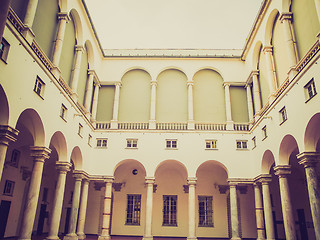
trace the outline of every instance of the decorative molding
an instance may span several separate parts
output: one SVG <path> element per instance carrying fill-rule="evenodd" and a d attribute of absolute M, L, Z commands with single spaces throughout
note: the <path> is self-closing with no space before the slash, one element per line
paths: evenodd
<path fill-rule="evenodd" d="M 229 185 L 218 185 L 219 190 L 220 194 L 226 194 L 229 189 Z"/>
<path fill-rule="evenodd" d="M 183 185 L 183 189 L 184 193 L 189 193 L 189 185 Z"/>
<path fill-rule="evenodd" d="M 112 185 L 114 189 L 116 192 L 120 192 L 122 187 L 126 186 L 125 185 L 125 183 L 113 183 Z"/>

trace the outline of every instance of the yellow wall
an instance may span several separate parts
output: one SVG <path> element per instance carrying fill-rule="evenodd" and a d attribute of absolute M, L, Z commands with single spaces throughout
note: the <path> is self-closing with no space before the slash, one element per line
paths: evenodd
<path fill-rule="evenodd" d="M 166 70 L 159 75 L 158 80 L 157 90 L 156 107 L 156 120 L 159 122 L 186 122 L 188 113 L 187 106 L 187 79 L 185 75 L 181 72 L 177 70 Z"/>
<path fill-rule="evenodd" d="M 96 120 L 99 121 L 110 121 L 112 118 L 113 111 L 114 95 L 114 90 L 115 90 L 114 86 L 101 86 L 99 92 L 98 104 L 97 109 L 97 113 Z"/>
<path fill-rule="evenodd" d="M 127 122 L 129 121 L 134 122 L 148 122 L 150 114 L 151 82 L 151 78 L 149 74 L 142 70 L 131 70 L 123 76 L 122 81 L 122 86 L 120 91 L 119 112 L 119 122 Z"/>
<path fill-rule="evenodd" d="M 266 59 L 265 55 L 262 50 L 261 50 L 259 58 L 259 76 L 260 90 L 261 94 L 262 106 L 264 106 L 268 101 L 268 97 L 270 93 L 268 82 L 267 73 L 266 63 Z"/>
<path fill-rule="evenodd" d="M 200 122 L 215 122 L 220 123 L 226 121 L 225 98 L 224 90 L 223 85 L 223 80 L 219 73 L 212 70 L 201 70 L 195 75 L 194 80 L 194 117 L 195 121 Z"/>
<path fill-rule="evenodd" d="M 88 68 L 88 60 L 87 51 L 85 47 L 84 46 L 84 50 L 82 53 L 80 69 L 79 80 L 77 90 L 78 97 L 78 101 L 81 103 L 84 103 L 84 98 L 86 85 L 88 76 L 87 72 Z"/>
<path fill-rule="evenodd" d="M 234 122 L 247 122 L 249 121 L 248 112 L 248 106 L 247 101 L 246 90 L 244 87 L 240 87 L 232 86 L 230 88 L 231 104 L 232 118 Z"/>

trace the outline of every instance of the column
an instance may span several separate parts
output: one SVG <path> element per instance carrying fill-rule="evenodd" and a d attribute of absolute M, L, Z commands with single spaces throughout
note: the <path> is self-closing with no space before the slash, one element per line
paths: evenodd
<path fill-rule="evenodd" d="M 81 198 L 78 221 L 77 231 L 78 239 L 85 239 L 86 237 L 85 233 L 84 232 L 85 222 L 87 206 L 88 195 L 89 185 L 89 181 L 88 177 L 87 177 L 83 179 L 83 184 L 81 194 Z"/>
<path fill-rule="evenodd" d="M 112 178 L 110 178 L 105 180 L 106 186 L 105 185 L 104 202 L 104 207 L 102 225 L 102 230 L 101 234 L 98 238 L 98 240 L 109 240 L 111 239 L 110 234 L 110 225 L 111 211 L 112 205 L 111 207 L 112 193 L 112 184 L 114 179 Z"/>
<path fill-rule="evenodd" d="M 118 127 L 118 118 L 119 106 L 120 92 L 121 82 L 117 82 L 115 85 L 115 93 L 114 100 L 113 115 L 113 119 L 111 121 L 111 129 L 117 129 Z"/>
<path fill-rule="evenodd" d="M 193 81 L 189 81 L 187 82 L 188 94 L 188 129 L 195 129 L 194 113 L 193 98 Z"/>
<path fill-rule="evenodd" d="M 79 78 L 80 70 L 81 59 L 83 50 L 84 50 L 83 46 L 77 45 L 75 47 L 75 63 L 72 70 L 70 83 L 70 87 L 74 95 L 77 96 L 77 90 Z"/>
<path fill-rule="evenodd" d="M 257 70 L 251 72 L 252 76 L 253 90 L 254 101 L 255 111 L 256 114 L 260 111 L 262 107 L 261 98 L 260 88 L 258 78 L 259 71 Z"/>
<path fill-rule="evenodd" d="M 318 17 L 319 23 L 320 21 L 320 0 L 314 0 L 315 2 L 316 9 Z"/>
<path fill-rule="evenodd" d="M 72 205 L 70 218 L 69 227 L 69 233 L 66 235 L 65 235 L 63 239 L 66 240 L 77 240 L 78 238 L 77 234 L 76 233 L 76 229 L 78 217 L 79 204 L 80 200 L 81 184 L 82 180 L 84 176 L 84 173 L 81 171 L 74 170 L 73 175 L 75 179 L 74 191 L 73 192 Z"/>
<path fill-rule="evenodd" d="M 97 110 L 98 100 L 100 85 L 101 84 L 95 83 L 94 93 L 93 97 L 92 108 L 92 115 L 91 115 L 93 120 L 97 119 L 96 118 Z"/>
<path fill-rule="evenodd" d="M 8 147 L 11 142 L 15 142 L 17 139 L 17 138 L 19 131 L 9 126 L 5 125 L 0 125 L 0 182 L 2 176 L 3 168 L 5 160 Z"/>
<path fill-rule="evenodd" d="M 58 171 L 58 178 L 54 196 L 52 212 L 50 224 L 48 237 L 45 239 L 52 240 L 59 239 L 58 235 L 62 209 L 66 180 L 66 175 L 69 170 L 70 170 L 71 166 L 71 164 L 67 162 L 56 162 L 56 167 Z"/>
<path fill-rule="evenodd" d="M 187 239 L 189 240 L 193 239 L 197 239 L 196 236 L 196 224 L 195 220 L 196 206 L 195 207 L 196 202 L 195 197 L 196 199 L 195 188 L 197 179 L 195 178 L 188 178 L 189 192 L 189 204 L 189 234 Z"/>
<path fill-rule="evenodd" d="M 274 167 L 275 173 L 279 178 L 279 182 L 281 199 L 282 210 L 284 222 L 284 224 L 286 239 L 295 240 L 296 240 L 295 223 L 291 201 L 288 182 L 287 176 L 292 173 L 291 172 L 291 167 L 288 165 L 279 165 Z"/>
<path fill-rule="evenodd" d="M 229 183 L 230 189 L 230 204 L 231 220 L 232 236 L 231 240 L 239 240 L 241 239 L 239 233 L 239 220 L 238 211 L 237 194 L 236 183 Z"/>
<path fill-rule="evenodd" d="M 1 1 L 0 16 L 0 43 L 2 40 L 2 38 L 4 30 L 6 23 L 9 10 L 9 8 L 10 0 L 3 0 Z"/>
<path fill-rule="evenodd" d="M 277 88 L 277 83 L 275 69 L 274 65 L 273 52 L 273 47 L 271 46 L 265 46 L 263 49 L 266 59 L 266 65 L 268 76 L 268 81 L 270 93 L 269 97 L 269 101 L 273 101 L 274 99 L 274 95 Z"/>
<path fill-rule="evenodd" d="M 232 117 L 231 104 L 230 87 L 230 83 L 224 83 L 225 95 L 226 112 L 227 126 L 227 130 L 233 130 L 233 124 Z"/>
<path fill-rule="evenodd" d="M 248 108 L 249 120 L 251 122 L 253 122 L 254 117 L 253 108 L 252 96 L 251 91 L 251 84 L 246 84 L 245 89 L 246 87 L 247 99 Z"/>
<path fill-rule="evenodd" d="M 264 220 L 263 218 L 264 214 L 263 210 L 261 194 L 260 188 L 258 184 L 259 183 L 254 183 L 255 202 L 256 219 L 257 227 L 257 240 L 264 240 L 265 238 Z"/>
<path fill-rule="evenodd" d="M 316 239 L 320 239 L 320 198 L 319 200 L 320 192 L 318 178 L 316 168 L 317 163 L 319 162 L 320 154 L 315 152 L 304 152 L 297 155 L 297 157 L 300 161 L 298 163 L 304 166 L 306 174 L 306 178 L 307 182 L 309 199 L 313 222 L 316 238 Z"/>
<path fill-rule="evenodd" d="M 24 212 L 21 226 L 20 235 L 18 239 L 22 240 L 30 240 L 33 229 L 37 207 L 40 189 L 41 181 L 42 179 L 43 167 L 45 160 L 49 158 L 49 154 L 51 153 L 51 150 L 45 147 L 32 146 L 30 149 L 31 153 L 30 156 L 34 158 L 33 168 L 30 181 L 29 190 L 27 196 Z"/>
<path fill-rule="evenodd" d="M 54 45 L 53 53 L 52 62 L 55 67 L 58 67 L 59 65 L 62 49 L 65 32 L 67 22 L 70 20 L 68 13 L 64 12 L 60 12 L 59 14 L 58 12 L 58 19 L 59 21 L 58 26 L 56 39 Z"/>
<path fill-rule="evenodd" d="M 156 93 L 157 81 L 153 80 L 152 82 L 151 80 L 151 97 L 150 112 L 149 129 L 156 129 Z"/>
<path fill-rule="evenodd" d="M 144 240 L 151 240 L 153 239 L 152 230 L 152 221 L 153 203 L 153 188 L 155 180 L 153 177 L 146 177 L 147 192 L 146 209 L 146 220 L 145 233 L 143 239 Z"/>
<path fill-rule="evenodd" d="M 88 70 L 88 76 L 87 83 L 86 87 L 85 92 L 84 106 L 87 112 L 88 113 L 90 114 L 91 103 L 93 91 L 94 73 L 95 73 L 94 70 Z"/>
<path fill-rule="evenodd" d="M 23 23 L 30 28 L 32 27 L 35 16 L 38 3 L 38 0 L 29 0 L 28 3 L 25 16 Z"/>
<path fill-rule="evenodd" d="M 259 178 L 259 183 L 260 181 L 262 185 L 263 199 L 263 204 L 265 221 L 266 235 L 267 239 L 270 240 L 274 240 L 275 238 L 274 222 L 273 221 L 272 209 L 271 200 L 269 183 L 272 181 L 271 176 L 272 175 L 264 175 Z"/>

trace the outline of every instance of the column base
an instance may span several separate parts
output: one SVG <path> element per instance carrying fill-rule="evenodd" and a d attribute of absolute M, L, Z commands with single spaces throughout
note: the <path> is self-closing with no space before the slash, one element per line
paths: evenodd
<path fill-rule="evenodd" d="M 153 240 L 153 236 L 149 236 L 151 237 L 143 237 L 142 240 Z"/>
<path fill-rule="evenodd" d="M 197 240 L 197 237 L 188 237 L 187 240 Z"/>
<path fill-rule="evenodd" d="M 149 129 L 151 129 L 155 130 L 156 128 L 156 121 L 154 120 L 149 120 Z"/>
<path fill-rule="evenodd" d="M 77 233 L 78 237 L 79 240 L 84 240 L 86 237 L 87 236 L 83 233 Z"/>
<path fill-rule="evenodd" d="M 98 240 L 111 240 L 111 236 L 100 236 L 99 235 Z"/>
<path fill-rule="evenodd" d="M 44 239 L 48 240 L 57 240 L 61 239 L 57 236 L 49 236 Z"/>
<path fill-rule="evenodd" d="M 78 240 L 78 236 L 74 233 L 70 234 L 68 234 L 64 236 L 63 240 Z"/>
<path fill-rule="evenodd" d="M 234 130 L 234 122 L 232 121 L 227 121 L 226 124 L 226 130 Z"/>

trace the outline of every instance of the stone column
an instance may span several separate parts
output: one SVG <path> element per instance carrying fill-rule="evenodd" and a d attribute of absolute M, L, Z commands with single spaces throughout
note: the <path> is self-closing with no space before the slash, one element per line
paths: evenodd
<path fill-rule="evenodd" d="M 319 161 L 320 157 L 320 154 L 315 152 L 304 152 L 297 155 L 297 157 L 300 161 L 298 163 L 304 166 L 306 174 L 306 178 L 307 182 L 309 199 L 313 222 L 316 238 L 316 239 L 320 239 L 320 191 L 318 178 L 316 169 L 316 165 Z"/>
<path fill-rule="evenodd" d="M 319 23 L 320 21 L 320 0 L 314 0 L 315 2 L 316 9 L 318 17 Z"/>
<path fill-rule="evenodd" d="M 74 97 L 77 96 L 77 90 L 79 78 L 81 61 L 82 55 L 82 54 L 84 50 L 83 46 L 77 45 L 75 47 L 75 57 L 74 55 L 75 60 L 74 63 L 75 61 L 71 74 L 70 87 L 73 93 Z"/>
<path fill-rule="evenodd" d="M 282 209 L 284 224 L 286 239 L 295 240 L 296 240 L 295 221 L 294 219 L 292 206 L 291 201 L 289 188 L 287 176 L 292 173 L 291 172 L 291 167 L 288 165 L 279 165 L 274 167 L 275 173 L 279 178 L 279 181 L 281 200 Z"/>
<path fill-rule="evenodd" d="M 113 119 L 111 121 L 111 129 L 117 129 L 118 127 L 118 118 L 119 108 L 120 92 L 121 82 L 117 82 L 115 85 L 115 93 L 114 100 L 113 115 Z"/>
<path fill-rule="evenodd" d="M 27 7 L 26 12 L 23 23 L 29 27 L 30 28 L 32 27 L 35 16 L 38 3 L 38 0 L 29 0 L 28 3 Z"/>
<path fill-rule="evenodd" d="M 157 81 L 151 81 L 151 95 L 150 112 L 149 129 L 156 129 L 156 93 Z"/>
<path fill-rule="evenodd" d="M 29 190 L 27 196 L 24 212 L 21 226 L 20 235 L 18 239 L 22 240 L 30 240 L 33 229 L 38 202 L 39 195 L 42 177 L 43 170 L 43 166 L 46 159 L 48 159 L 51 152 L 51 150 L 45 147 L 32 146 L 30 148 L 31 152 L 30 156 L 34 158 L 33 168 L 30 181 Z"/>
<path fill-rule="evenodd" d="M 66 177 L 67 172 L 71 169 L 71 164 L 67 162 L 56 162 L 56 167 L 58 171 L 58 178 L 54 196 L 52 212 L 50 224 L 48 237 L 45 239 L 51 240 L 55 240 L 59 239 L 58 235 L 59 231 L 60 222 L 63 203 L 64 193 L 65 189 Z"/>
<path fill-rule="evenodd" d="M 96 120 L 97 108 L 98 102 L 98 98 L 99 94 L 100 84 L 96 83 L 95 82 L 95 87 L 94 92 L 92 106 L 92 120 Z"/>
<path fill-rule="evenodd" d="M 104 207 L 102 225 L 102 230 L 101 234 L 98 238 L 98 240 L 109 240 L 111 239 L 110 234 L 110 225 L 111 211 L 112 205 L 111 207 L 112 193 L 112 184 L 114 180 L 113 178 L 110 178 L 105 180 L 106 186 L 105 185 L 104 202 Z"/>
<path fill-rule="evenodd" d="M 262 107 L 261 98 L 260 87 L 259 83 L 258 78 L 259 71 L 257 70 L 251 72 L 252 76 L 253 92 L 254 100 L 255 112 L 256 114 L 260 111 Z"/>
<path fill-rule="evenodd" d="M 151 240 L 153 239 L 152 232 L 152 221 L 153 203 L 153 188 L 155 181 L 156 180 L 152 177 L 146 177 L 147 192 L 146 209 L 146 218 L 145 233 L 143 239 L 144 240 Z"/>
<path fill-rule="evenodd" d="M 66 25 L 67 23 L 70 19 L 67 12 L 61 12 L 59 13 L 58 14 L 58 19 L 59 21 L 58 26 L 56 39 L 54 45 L 52 60 L 53 65 L 58 68 L 59 64 L 62 51 L 63 42 L 65 33 Z"/>
<path fill-rule="evenodd" d="M 262 185 L 263 199 L 263 204 L 265 221 L 266 235 L 268 240 L 274 240 L 275 238 L 274 221 L 273 223 L 272 207 L 271 203 L 270 190 L 269 183 L 272 181 L 271 176 L 271 175 L 263 175 L 259 177 L 259 183 L 260 181 Z"/>
<path fill-rule="evenodd" d="M 274 95 L 276 90 L 278 86 L 276 78 L 276 74 L 275 70 L 273 52 L 273 47 L 271 46 L 265 46 L 263 49 L 266 59 L 266 65 L 268 77 L 269 91 L 270 89 L 269 101 L 273 101 L 275 96 Z"/>
<path fill-rule="evenodd" d="M 19 131 L 9 126 L 5 125 L 0 125 L 0 182 L 2 176 L 3 168 L 6 156 L 7 150 L 8 147 L 11 142 L 15 142 L 17 139 L 17 138 Z"/>
<path fill-rule="evenodd" d="M 188 129 L 195 129 L 194 111 L 193 100 L 193 81 L 189 81 L 187 82 L 188 94 Z"/>
<path fill-rule="evenodd" d="M 91 103 L 93 91 L 94 73 L 95 73 L 94 70 L 88 70 L 88 76 L 87 83 L 85 91 L 84 106 L 87 112 L 90 113 Z"/>
<path fill-rule="evenodd" d="M 189 192 L 189 231 L 188 240 L 197 239 L 196 236 L 196 224 L 195 220 L 196 216 L 195 217 L 196 211 L 196 202 L 195 197 L 196 199 L 195 188 L 197 179 L 195 178 L 188 178 Z"/>
<path fill-rule="evenodd" d="M 232 117 L 231 104 L 230 87 L 230 83 L 224 83 L 225 95 L 226 112 L 227 126 L 227 130 L 233 130 L 233 122 Z"/>
<path fill-rule="evenodd" d="M 245 88 L 246 88 L 247 97 L 248 111 L 249 117 L 249 121 L 252 122 L 254 118 L 253 107 L 252 97 L 251 90 L 251 84 L 246 84 Z"/>
<path fill-rule="evenodd" d="M 78 217 L 79 204 L 80 200 L 81 184 L 82 180 L 84 177 L 84 172 L 80 171 L 74 170 L 73 175 L 75 179 L 74 192 L 73 190 L 72 205 L 70 218 L 69 227 L 69 233 L 66 235 L 65 235 L 63 239 L 66 240 L 77 240 L 78 238 L 77 234 L 76 233 L 76 229 Z"/>
<path fill-rule="evenodd" d="M 263 220 L 264 215 L 262 203 L 261 192 L 258 183 L 254 183 L 255 201 L 256 220 L 257 226 L 257 240 L 264 240 L 265 238 L 265 233 L 264 222 L 264 218 Z"/>
<path fill-rule="evenodd" d="M 85 239 L 86 237 L 85 233 L 84 232 L 85 223 L 87 206 L 88 196 L 89 184 L 89 180 L 87 175 L 83 180 L 83 184 L 81 193 L 81 197 L 78 221 L 77 231 L 78 239 Z"/>
<path fill-rule="evenodd" d="M 0 43 L 2 40 L 3 34 L 5 27 L 6 23 L 9 10 L 10 0 L 3 0 L 1 1 L 0 16 Z"/>
<path fill-rule="evenodd" d="M 239 218 L 238 209 L 238 205 L 237 200 L 238 202 L 237 195 L 237 188 L 236 190 L 237 184 L 235 183 L 231 183 L 231 182 L 229 183 L 230 189 L 230 208 L 231 220 L 232 236 L 231 240 L 240 240 L 239 227 Z"/>

